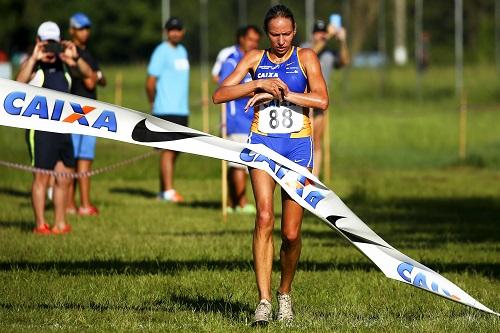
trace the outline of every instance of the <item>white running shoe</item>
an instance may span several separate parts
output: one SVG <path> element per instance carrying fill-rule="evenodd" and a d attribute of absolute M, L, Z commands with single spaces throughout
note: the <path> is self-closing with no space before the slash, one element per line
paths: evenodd
<path fill-rule="evenodd" d="M 278 308 L 277 316 L 277 320 L 283 322 L 291 322 L 295 319 L 294 318 L 291 295 L 289 294 L 281 294 L 278 290 L 277 294 Z"/>
<path fill-rule="evenodd" d="M 271 304 L 268 300 L 264 299 L 260 301 L 260 302 L 257 306 L 256 311 L 255 309 L 254 319 L 252 325 L 253 326 L 264 326 L 268 324 L 271 320 L 272 318 L 272 306 Z"/>
<path fill-rule="evenodd" d="M 178 203 L 182 202 L 185 200 L 184 199 L 176 190 L 172 189 L 167 191 L 161 192 L 157 195 L 158 200 L 163 201 Z"/>

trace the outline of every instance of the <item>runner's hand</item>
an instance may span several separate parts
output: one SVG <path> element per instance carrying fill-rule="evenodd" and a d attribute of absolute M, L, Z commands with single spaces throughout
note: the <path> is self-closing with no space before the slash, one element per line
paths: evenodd
<path fill-rule="evenodd" d="M 277 78 L 273 78 L 271 79 L 262 79 L 258 80 L 258 88 L 259 88 L 265 92 L 269 93 L 273 95 L 275 100 L 276 99 L 280 101 L 280 102 L 284 100 L 284 96 L 288 95 L 288 87 L 281 79 Z"/>
<path fill-rule="evenodd" d="M 259 93 L 255 94 L 252 98 L 250 98 L 245 107 L 245 112 L 247 112 L 250 107 L 252 107 L 257 106 L 271 101 L 275 98 L 272 94 L 263 92 L 265 93 Z"/>

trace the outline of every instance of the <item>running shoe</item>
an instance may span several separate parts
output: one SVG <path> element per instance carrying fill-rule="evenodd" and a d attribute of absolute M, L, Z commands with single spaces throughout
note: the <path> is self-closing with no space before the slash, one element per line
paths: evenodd
<path fill-rule="evenodd" d="M 278 309 L 277 316 L 277 320 L 283 322 L 291 322 L 294 320 L 294 316 L 293 312 L 291 295 L 289 294 L 282 294 L 278 292 L 277 293 Z"/>
<path fill-rule="evenodd" d="M 161 201 L 164 201 L 177 203 L 184 202 L 184 199 L 176 190 L 172 189 L 171 190 L 160 192 L 157 198 Z"/>
<path fill-rule="evenodd" d="M 260 301 L 260 302 L 257 306 L 256 311 L 255 309 L 254 319 L 252 323 L 252 326 L 263 326 L 268 325 L 272 318 L 272 306 L 271 304 L 268 300 L 264 299 Z"/>
<path fill-rule="evenodd" d="M 235 212 L 237 213 L 250 214 L 255 214 L 256 212 L 256 207 L 250 204 L 246 204 L 246 205 L 242 207 L 238 206 L 235 208 Z"/>

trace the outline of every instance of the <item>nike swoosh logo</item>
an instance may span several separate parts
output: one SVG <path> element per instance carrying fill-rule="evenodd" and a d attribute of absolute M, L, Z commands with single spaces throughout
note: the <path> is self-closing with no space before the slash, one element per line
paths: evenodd
<path fill-rule="evenodd" d="M 303 159 L 298 159 L 300 160 L 294 160 L 294 163 L 298 163 L 303 161 Z"/>
<path fill-rule="evenodd" d="M 204 136 L 208 135 L 186 132 L 161 132 L 153 131 L 147 128 L 146 123 L 146 118 L 137 123 L 132 132 L 132 139 L 139 142 L 158 142 L 173 141 Z"/>
<path fill-rule="evenodd" d="M 353 242 L 356 242 L 370 244 L 388 248 L 388 247 L 384 245 L 354 234 L 350 232 L 343 230 L 337 225 L 337 221 L 346 217 L 343 216 L 331 215 L 325 218 L 327 219 L 327 220 L 334 225 L 335 225 L 340 232 L 350 240 Z"/>

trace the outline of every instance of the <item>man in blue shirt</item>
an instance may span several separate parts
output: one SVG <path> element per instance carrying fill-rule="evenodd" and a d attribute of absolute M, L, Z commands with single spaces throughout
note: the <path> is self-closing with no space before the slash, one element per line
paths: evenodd
<path fill-rule="evenodd" d="M 253 119 L 253 108 L 244 110 L 249 98 L 242 98 L 226 103 L 226 129 L 229 140 L 245 143 L 249 134 L 251 123 Z M 230 212 L 255 213 L 255 207 L 247 202 L 246 189 L 247 171 L 246 167 L 240 164 L 228 162 L 229 170 L 228 174 L 229 190 L 231 202 L 228 211 Z M 249 25 L 241 29 L 241 34 L 239 34 L 238 45 L 232 54 L 231 53 L 223 63 L 220 72 L 219 85 L 233 72 L 237 65 L 247 52 L 258 48 L 258 46 L 261 34 L 260 29 L 253 25 Z M 251 75 L 248 73 L 241 83 L 251 81 Z"/>
<path fill-rule="evenodd" d="M 152 114 L 158 117 L 184 126 L 188 126 L 188 120 L 189 110 L 188 106 L 189 84 L 189 64 L 187 52 L 183 45 L 180 44 L 184 37 L 183 23 L 178 17 L 171 17 L 165 25 L 167 40 L 156 47 L 153 53 L 147 70 L 148 74 L 146 82 L 146 91 L 152 110 Z M 181 202 L 185 199 L 173 188 L 173 181 L 175 161 L 177 156 L 177 152 L 168 150 L 162 150 L 160 159 L 161 191 L 158 199 L 173 202 Z"/>

